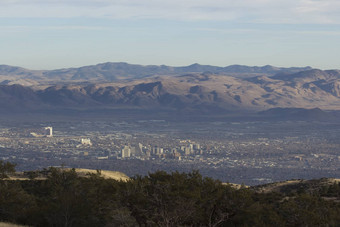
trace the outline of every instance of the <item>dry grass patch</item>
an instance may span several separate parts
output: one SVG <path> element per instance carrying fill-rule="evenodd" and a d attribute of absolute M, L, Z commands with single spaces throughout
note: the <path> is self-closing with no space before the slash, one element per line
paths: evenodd
<path fill-rule="evenodd" d="M 103 170 L 99 170 L 101 176 L 106 179 L 110 179 L 126 181 L 129 180 L 129 177 L 123 173 L 122 172 L 114 171 Z M 74 170 L 80 175 L 78 176 L 86 176 L 86 174 L 97 174 L 98 172 L 97 170 L 87 169 L 80 169 L 78 168 Z"/>
<path fill-rule="evenodd" d="M 0 227 L 24 227 L 26 226 L 14 224 L 2 222 L 0 222 Z"/>

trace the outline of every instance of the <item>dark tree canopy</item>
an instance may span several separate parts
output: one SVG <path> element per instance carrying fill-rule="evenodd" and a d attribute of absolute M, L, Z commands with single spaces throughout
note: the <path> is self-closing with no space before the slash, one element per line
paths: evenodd
<path fill-rule="evenodd" d="M 10 162 L 5 162 L 1 160 L 0 161 L 0 179 L 8 178 L 8 174 L 15 173 L 15 167 L 17 165 Z"/>
<path fill-rule="evenodd" d="M 51 168 L 45 171 L 47 177 L 46 180 L 35 180 L 32 176 L 31 180 L 18 181 L 2 179 L 0 183 L 0 220 L 32 226 L 165 226 L 322 226 L 337 226 L 340 222 L 339 184 L 324 186 L 318 191 L 311 193 L 304 192 L 270 193 L 258 193 L 250 188 L 236 189 L 217 180 L 204 177 L 197 171 L 186 173 L 157 171 L 146 176 L 136 176 L 128 181 L 119 181 L 102 178 L 100 172 L 83 177 L 78 176 L 74 169 L 70 170 Z M 14 169 L 15 165 L 1 162 L 4 174 L 8 174 Z"/>

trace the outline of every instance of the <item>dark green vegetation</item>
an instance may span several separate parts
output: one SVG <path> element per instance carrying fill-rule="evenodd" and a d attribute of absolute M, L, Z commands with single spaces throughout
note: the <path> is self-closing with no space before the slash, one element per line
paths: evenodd
<path fill-rule="evenodd" d="M 196 171 L 185 173 L 174 172 L 170 174 L 160 171 L 152 173 L 145 177 L 137 176 L 126 182 L 102 178 L 99 171 L 86 177 L 81 177 L 73 170 L 64 170 L 51 167 L 47 172 L 47 180 L 34 179 L 17 181 L 4 179 L 0 181 L 0 220 L 10 222 L 36 226 L 338 226 L 340 222 L 340 205 L 337 201 L 340 197 L 340 185 L 336 184 L 322 187 L 311 191 L 305 190 L 297 190 L 281 192 L 258 193 L 255 189 L 242 187 L 238 190 L 211 178 L 204 178 Z"/>
<path fill-rule="evenodd" d="M 17 165 L 10 162 L 5 162 L 1 160 L 0 161 L 0 179 L 8 178 L 8 174 L 14 173 L 15 171 L 15 167 Z"/>

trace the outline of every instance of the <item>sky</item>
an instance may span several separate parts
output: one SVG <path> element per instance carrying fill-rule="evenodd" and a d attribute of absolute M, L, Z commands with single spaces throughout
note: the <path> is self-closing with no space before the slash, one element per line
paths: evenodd
<path fill-rule="evenodd" d="M 236 64 L 255 66 L 271 65 L 284 67 L 297 66 L 310 66 L 323 69 L 340 69 L 339 55 L 340 51 L 340 0 L 0 0 L 0 64 L 19 66 L 31 69 L 52 69 L 85 66 L 106 62 L 125 62 L 146 65 L 161 65 L 182 66 L 197 63 L 207 65 L 225 66 Z"/>

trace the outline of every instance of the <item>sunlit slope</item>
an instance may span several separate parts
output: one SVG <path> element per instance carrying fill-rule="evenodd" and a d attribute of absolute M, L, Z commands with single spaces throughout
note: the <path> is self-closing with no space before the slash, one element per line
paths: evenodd
<path fill-rule="evenodd" d="M 89 174 L 97 174 L 102 177 L 106 179 L 110 179 L 126 181 L 130 178 L 128 176 L 121 172 L 116 171 L 100 170 L 86 169 L 79 168 L 75 169 L 75 170 L 79 177 L 88 177 Z M 9 178 L 5 178 L 5 179 L 12 180 L 30 180 L 29 175 L 30 170 L 29 172 L 18 172 L 9 175 Z M 39 180 L 46 180 L 49 173 L 43 170 L 42 171 L 38 170 L 37 171 L 33 171 L 37 175 L 31 179 Z M 66 168 L 63 170 L 67 171 L 71 170 L 71 168 Z"/>
<path fill-rule="evenodd" d="M 25 227 L 22 225 L 12 224 L 10 223 L 0 222 L 0 227 Z"/>
<path fill-rule="evenodd" d="M 85 176 L 88 174 L 100 174 L 100 176 L 106 179 L 110 179 L 126 181 L 130 178 L 128 176 L 121 172 L 116 171 L 100 170 L 99 171 L 90 169 L 84 169 L 78 168 L 74 170 L 80 175 L 78 176 Z"/>

